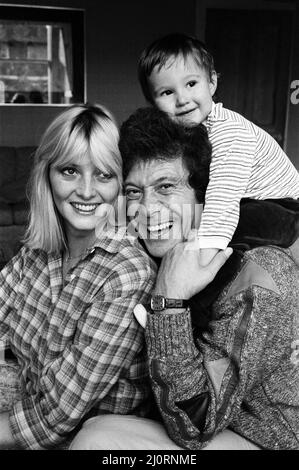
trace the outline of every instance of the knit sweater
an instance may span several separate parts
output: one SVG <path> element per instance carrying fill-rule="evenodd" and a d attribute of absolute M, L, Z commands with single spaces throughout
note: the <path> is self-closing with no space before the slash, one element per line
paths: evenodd
<path fill-rule="evenodd" d="M 200 449 L 206 446 L 215 434 L 228 427 L 263 449 L 299 449 L 299 242 L 297 241 L 289 250 L 272 246 L 256 248 L 246 252 L 238 272 L 223 290 L 213 305 L 212 331 L 205 333 L 203 338 L 194 343 L 190 313 L 149 315 L 147 324 L 146 335 L 151 380 L 157 403 L 170 436 L 181 448 Z"/>

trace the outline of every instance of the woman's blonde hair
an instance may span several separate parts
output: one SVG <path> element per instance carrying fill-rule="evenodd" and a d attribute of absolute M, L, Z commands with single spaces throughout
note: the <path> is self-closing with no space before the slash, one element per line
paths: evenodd
<path fill-rule="evenodd" d="M 66 247 L 66 243 L 62 220 L 56 209 L 52 194 L 49 176 L 50 166 L 54 164 L 66 164 L 78 155 L 83 156 L 87 154 L 98 168 L 111 173 L 117 177 L 120 191 L 122 186 L 122 162 L 118 146 L 119 135 L 117 126 L 111 114 L 102 106 L 86 104 L 72 106 L 58 116 L 47 128 L 36 151 L 33 169 L 29 183 L 30 210 L 28 227 L 23 242 L 32 249 L 40 249 L 50 252 L 59 252 Z"/>

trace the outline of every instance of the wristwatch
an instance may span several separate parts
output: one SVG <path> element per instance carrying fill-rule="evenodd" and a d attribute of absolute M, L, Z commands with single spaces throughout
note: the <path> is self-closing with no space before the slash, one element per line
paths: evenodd
<path fill-rule="evenodd" d="M 182 299 L 172 299 L 166 298 L 163 296 L 158 294 L 156 295 L 151 296 L 150 301 L 150 309 L 155 312 L 158 311 L 158 312 L 171 308 L 187 308 L 188 306 L 188 300 Z"/>

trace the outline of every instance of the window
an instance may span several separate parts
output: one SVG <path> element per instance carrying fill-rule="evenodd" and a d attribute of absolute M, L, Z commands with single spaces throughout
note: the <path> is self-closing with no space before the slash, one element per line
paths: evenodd
<path fill-rule="evenodd" d="M 65 104 L 84 101 L 84 11 L 74 9 L 7 6 L 0 6 L 0 104 L 6 103 L 39 104 Z"/>

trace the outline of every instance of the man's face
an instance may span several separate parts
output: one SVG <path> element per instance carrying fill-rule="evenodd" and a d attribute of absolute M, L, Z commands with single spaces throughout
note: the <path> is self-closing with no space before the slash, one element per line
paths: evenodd
<path fill-rule="evenodd" d="M 127 201 L 127 212 L 131 225 L 143 240 L 150 254 L 156 257 L 163 257 L 165 253 L 179 242 L 187 239 L 191 229 L 198 226 L 203 204 L 196 203 L 195 192 L 188 184 L 188 178 L 189 174 L 180 157 L 176 159 L 167 161 L 155 160 L 148 162 L 138 162 L 129 173 L 125 182 L 125 190 Z"/>

